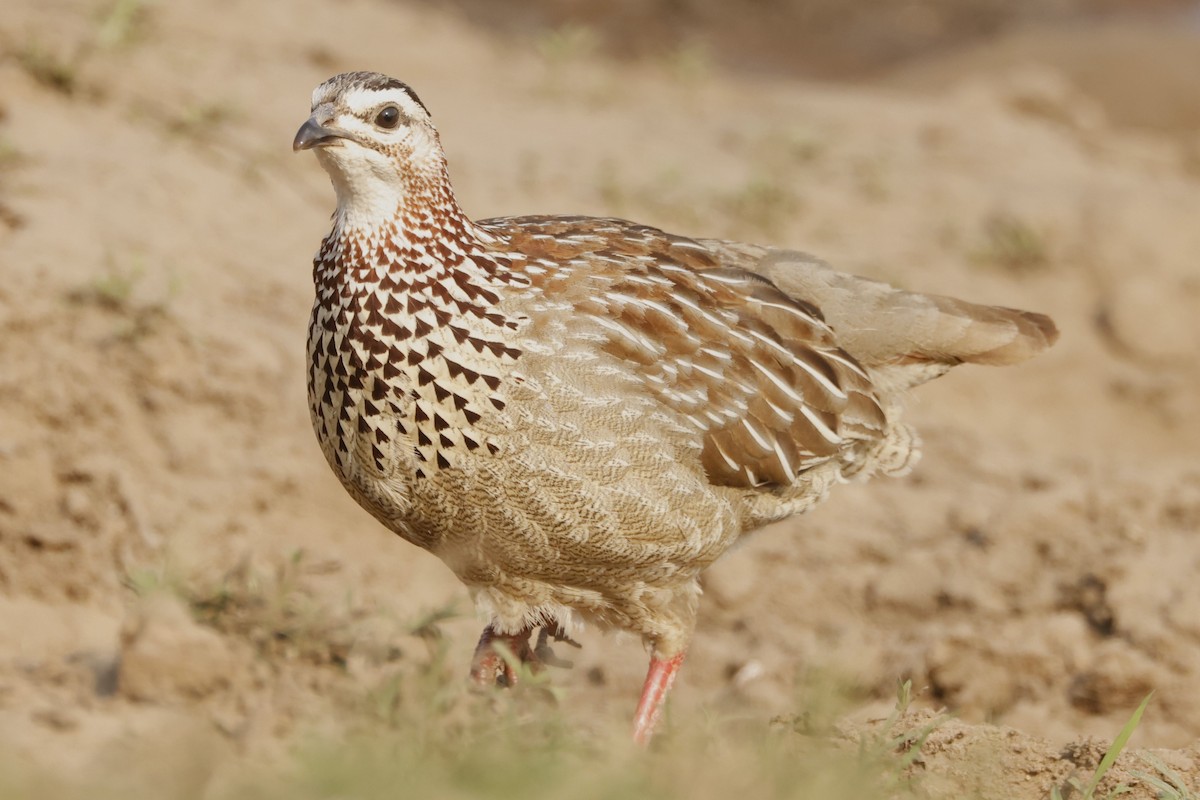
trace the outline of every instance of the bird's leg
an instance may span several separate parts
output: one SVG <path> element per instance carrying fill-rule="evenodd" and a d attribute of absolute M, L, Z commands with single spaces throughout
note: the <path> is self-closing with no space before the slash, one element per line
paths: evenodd
<path fill-rule="evenodd" d="M 556 624 L 552 627 L 544 625 L 540 631 L 534 653 L 539 662 L 548 666 L 570 669 L 574 666 L 574 662 L 560 657 L 550 647 L 550 638 L 557 642 L 563 642 L 577 649 L 583 646 L 568 636 L 562 628 Z"/>
<path fill-rule="evenodd" d="M 470 675 L 473 681 L 480 686 L 494 686 L 510 687 L 515 686 L 518 680 L 518 671 L 510 658 L 505 658 L 495 646 L 500 643 L 519 664 L 526 664 L 535 670 L 539 665 L 539 661 L 529 642 L 533 627 L 527 627 L 514 634 L 498 634 L 490 623 L 483 631 L 474 653 L 471 666 Z"/>
<path fill-rule="evenodd" d="M 674 681 L 680 666 L 684 659 L 685 653 L 681 652 L 669 658 L 660 658 L 656 655 L 652 655 L 648 672 L 644 684 L 634 720 L 633 737 L 636 744 L 643 745 L 647 744 L 659 719 L 665 699 Z"/>

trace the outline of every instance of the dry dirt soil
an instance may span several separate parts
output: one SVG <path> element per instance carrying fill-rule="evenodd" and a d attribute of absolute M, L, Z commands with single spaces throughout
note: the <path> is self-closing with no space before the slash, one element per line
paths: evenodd
<path fill-rule="evenodd" d="M 851 703 L 841 724 L 854 734 L 887 713 L 898 679 L 912 679 L 917 717 L 943 709 L 954 715 L 928 739 L 920 769 L 963 795 L 1042 798 L 1072 775 L 1087 775 L 1143 696 L 1155 695 L 1116 773 L 1141 798 L 1156 794 L 1135 776 L 1147 751 L 1200 787 L 1200 134 L 1199 29 L 1124 21 L 997 33 L 840 85 L 721 67 L 694 43 L 614 60 L 579 26 L 515 37 L 490 31 L 463 11 L 377 0 L 131 2 L 8 0 L 0 23 L 0 753 L 64 771 L 168 735 L 193 737 L 216 765 L 278 754 L 290 737 L 339 728 L 368 692 L 409 661 L 444 657 L 450 681 L 461 676 L 479 630 L 462 589 L 437 560 L 391 536 L 352 503 L 325 466 L 307 422 L 303 357 L 313 251 L 326 229 L 333 194 L 312 157 L 289 150 L 314 85 L 342 69 L 380 69 L 414 85 L 439 123 L 462 205 L 476 217 L 539 212 L 619 214 L 688 234 L 757 240 L 816 252 L 844 269 L 916 288 L 1050 313 L 1063 337 L 1045 357 L 1005 371 L 965 367 L 915 393 L 908 413 L 925 437 L 925 458 L 911 478 L 842 487 L 816 512 L 762 532 L 711 570 L 698 632 L 673 705 L 757 725 L 794 712 L 822 675 L 835 675 Z M 553 672 L 565 718 L 583 727 L 624 726 L 646 663 L 638 641 L 589 630 L 570 670 Z"/>

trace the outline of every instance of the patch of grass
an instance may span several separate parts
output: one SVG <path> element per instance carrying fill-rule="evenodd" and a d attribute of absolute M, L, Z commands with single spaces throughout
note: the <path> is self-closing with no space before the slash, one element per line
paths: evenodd
<path fill-rule="evenodd" d="M 1050 248 L 1045 234 L 1020 217 L 1007 213 L 997 213 L 990 216 L 984 221 L 982 235 L 984 240 L 975 254 L 976 261 L 1016 272 L 1033 272 L 1044 268 L 1050 263 Z"/>
<path fill-rule="evenodd" d="M 828 149 L 828 141 L 815 133 L 798 131 L 790 134 L 787 139 L 785 146 L 787 153 L 796 164 L 809 164 L 819 161 L 824 155 Z"/>
<path fill-rule="evenodd" d="M 148 0 L 114 0 L 98 18 L 87 36 L 68 47 L 52 49 L 36 38 L 31 38 L 15 51 L 16 60 L 22 69 L 38 83 L 66 95 L 76 95 L 82 86 L 81 75 L 88 61 L 92 59 L 98 50 L 109 50 L 128 45 L 144 34 L 149 19 Z"/>
<path fill-rule="evenodd" d="M 353 620 L 318 602 L 303 584 L 303 578 L 310 568 L 303 552 L 298 550 L 288 559 L 278 564 L 269 572 L 260 572 L 245 561 L 226 573 L 217 583 L 183 588 L 183 595 L 197 621 L 222 633 L 250 642 L 262 656 L 274 659 L 299 659 L 313 664 L 343 666 L 356 638 Z"/>
<path fill-rule="evenodd" d="M 858 191 L 864 198 L 874 202 L 882 202 L 890 197 L 890 190 L 887 180 L 886 162 L 881 157 L 858 159 L 853 166 L 854 174 Z"/>
<path fill-rule="evenodd" d="M 799 196 L 792 190 L 789 184 L 772 177 L 761 176 L 750 179 L 741 188 L 717 197 L 716 204 L 718 211 L 732 218 L 735 223 L 752 234 L 775 235 L 792 218 L 799 213 L 801 205 Z"/>
<path fill-rule="evenodd" d="M 1055 786 L 1051 788 L 1051 800 L 1063 800 L 1068 796 L 1082 800 L 1094 800 L 1098 786 L 1117 760 L 1140 723 L 1142 716 L 1153 696 L 1152 691 L 1142 701 L 1111 744 L 1088 782 L 1083 784 L 1073 778 L 1068 780 L 1067 785 L 1071 791 L 1070 795 L 1064 795 L 1063 787 Z M 1103 796 L 1107 798 L 1112 798 L 1128 792 L 1130 787 L 1119 785 Z"/>
<path fill-rule="evenodd" d="M 607 213 L 616 216 L 626 216 L 630 195 L 629 190 L 619 176 L 619 168 L 613 161 L 605 159 L 598 168 L 594 184 Z"/>
<path fill-rule="evenodd" d="M 522 152 L 519 157 L 519 167 L 517 173 L 517 181 L 523 195 L 532 196 L 538 192 L 543 184 L 542 156 L 536 151 L 528 150 Z"/>
<path fill-rule="evenodd" d="M 0 178 L 3 178 L 5 173 L 22 165 L 25 161 L 26 157 L 10 139 L 4 136 L 0 136 Z M 4 184 L 0 181 L 0 229 L 5 228 L 12 230 L 22 227 L 25 219 L 15 210 L 6 203 L 3 196 Z M 0 106 L 0 122 L 4 117 L 4 109 Z"/>
<path fill-rule="evenodd" d="M 1185 779 L 1177 772 L 1169 767 L 1158 757 L 1148 753 L 1142 753 L 1140 758 L 1157 773 L 1153 775 L 1143 772 L 1134 772 L 1135 777 L 1155 789 L 1158 800 L 1197 800 L 1198 795 L 1187 787 Z"/>
<path fill-rule="evenodd" d="M 0 137 L 0 171 L 6 170 L 19 165 L 24 161 L 25 157 L 13 142 L 8 137 Z"/>
<path fill-rule="evenodd" d="M 927 800 L 918 763 L 927 737 L 939 721 L 910 715 L 911 683 L 898 684 L 894 707 L 885 719 L 847 733 L 837 719 L 860 698 L 852 685 L 832 674 L 812 672 L 793 713 L 777 721 L 674 710 L 669 724 L 647 750 L 629 743 L 628 708 L 622 703 L 586 719 L 559 711 L 562 695 L 548 690 L 544 676 L 524 674 L 514 691 L 477 691 L 466 687 L 465 666 L 450 656 L 440 625 L 458 615 L 453 607 L 430 608 L 398 628 L 403 653 L 393 652 L 387 635 L 363 636 L 361 625 L 380 612 L 357 603 L 323 604 L 309 577 L 328 571 L 300 550 L 265 569 L 242 563 L 215 579 L 180 580 L 169 565 L 130 574 L 129 583 L 139 592 L 173 591 L 187 601 L 199 622 L 253 645 L 263 681 L 289 699 L 301 683 L 331 700 L 330 714 L 314 734 L 267 742 L 280 757 L 267 762 L 251 741 L 233 743 L 242 756 L 219 755 L 174 736 L 148 736 L 139 744 L 124 743 L 88 766 L 50 775 L 0 767 L 0 797 L 83 798 L 153 797 L 157 800 L 308 800 L 418 798 L 492 798 L 608 800 L 726 800 L 737 797 L 838 800 Z M 353 670 L 355 654 L 373 648 L 375 669 Z M 406 634 L 427 643 L 427 658 L 404 642 Z M 274 690 L 246 696 L 249 702 L 269 704 Z"/>
<path fill-rule="evenodd" d="M 299 749 L 295 761 L 281 772 L 254 776 L 227 797 L 248 797 L 309 799 L 419 797 L 458 798 L 489 797 L 534 799 L 568 797 L 600 800 L 678 798 L 726 800 L 730 797 L 912 799 L 924 797 L 910 770 L 931 727 L 907 730 L 900 707 L 876 732 L 856 742 L 829 736 L 812 736 L 777 727 L 739 728 L 735 736 L 720 721 L 678 720 L 670 735 L 655 740 L 652 747 L 643 751 L 624 741 L 625 734 L 587 734 L 566 723 L 553 708 L 540 708 L 536 717 L 520 712 L 514 703 L 489 711 L 476 704 L 473 716 L 450 723 L 435 721 L 425 712 L 397 721 L 397 736 L 372 735 L 337 744 L 320 743 Z"/>
<path fill-rule="evenodd" d="M 558 28 L 550 30 L 541 35 L 536 44 L 536 49 L 540 56 L 551 66 L 560 66 L 568 62 L 588 57 L 596 53 L 600 44 L 600 39 L 595 30 L 585 24 L 569 23 Z"/>
<path fill-rule="evenodd" d="M 711 75 L 713 68 L 711 51 L 701 42 L 688 42 L 680 45 L 670 52 L 666 59 L 666 68 L 676 81 L 686 85 L 694 85 L 702 82 Z"/>
<path fill-rule="evenodd" d="M 237 119 L 240 113 L 230 104 L 219 102 L 212 102 L 186 106 L 182 111 L 167 120 L 167 128 L 170 133 L 178 136 L 195 140 L 205 140 L 213 138 L 226 124 Z"/>
<path fill-rule="evenodd" d="M 609 70 L 582 70 L 577 67 L 598 56 L 601 41 L 595 30 L 587 24 L 569 23 L 560 27 L 541 31 L 532 43 L 543 64 L 543 73 L 538 91 L 550 99 L 560 102 L 580 103 L 593 108 L 608 106 L 620 101 L 624 93 L 623 83 Z"/>
<path fill-rule="evenodd" d="M 604 161 L 598 169 L 595 184 L 605 207 L 605 214 L 627 218 L 650 218 L 671 226 L 693 227 L 698 223 L 699 217 L 694 188 L 688 182 L 684 173 L 678 167 L 665 167 L 643 184 L 634 184 L 622 178 L 618 167 L 611 162 Z"/>
<path fill-rule="evenodd" d="M 77 798 L 153 797 L 157 800 L 308 800 L 418 798 L 492 798 L 608 800 L 644 799 L 728 800 L 732 797 L 880 800 L 926 800 L 916 763 L 933 723 L 912 723 L 907 708 L 911 686 L 902 683 L 889 718 L 856 735 L 841 734 L 835 725 L 797 727 L 693 712 L 674 714 L 670 724 L 648 749 L 631 744 L 625 706 L 584 721 L 560 712 L 557 698 L 531 676 L 506 693 L 466 689 L 462 665 L 450 662 L 434 633 L 430 659 L 403 657 L 383 666 L 391 672 L 362 691 L 359 707 L 337 706 L 337 714 L 320 724 L 320 734 L 294 736 L 282 743 L 281 758 L 217 756 L 176 737 L 148 737 L 139 745 L 124 744 L 83 769 L 36 775 L 32 771 L 0 769 L 0 797 Z M 296 637 L 297 611 L 315 602 L 303 588 L 306 558 L 300 554 L 266 574 L 237 569 L 209 589 L 187 589 L 199 618 L 220 630 L 255 641 Z M 285 687 L 312 680 L 328 697 L 362 681 L 340 669 L 335 686 L 290 654 L 269 643 L 257 651 L 269 680 Z M 308 618 L 310 639 L 345 637 L 355 620 L 338 612 Z M 448 611 L 436 608 L 412 622 L 410 631 L 432 631 Z M 800 708 L 793 719 L 826 719 L 828 709 Z M 805 702 L 817 701 L 823 679 L 813 684 Z"/>
<path fill-rule="evenodd" d="M 155 331 L 161 323 L 170 318 L 170 304 L 180 291 L 180 281 L 173 271 L 166 269 L 165 286 L 157 290 L 157 297 L 145 288 L 148 276 L 144 260 L 139 254 L 122 259 L 109 255 L 104 272 L 88 282 L 68 292 L 65 298 L 72 304 L 97 307 L 119 316 L 122 320 L 114 337 L 126 341 L 137 340 Z"/>
<path fill-rule="evenodd" d="M 1200 179 L 1200 140 L 1194 140 L 1189 143 L 1181 146 L 1180 166 L 1184 174 L 1189 177 L 1195 179 Z"/>
<path fill-rule="evenodd" d="M 148 3 L 144 0 L 115 0 L 99 19 L 94 39 L 97 45 L 104 48 L 115 48 L 128 45 L 144 35 L 149 16 Z"/>
<path fill-rule="evenodd" d="M 183 583 L 181 577 L 173 572 L 168 564 L 164 563 L 156 566 L 140 566 L 129 571 L 123 582 L 126 588 L 130 589 L 138 598 L 145 598 L 163 592 L 179 596 L 183 595 Z"/>
<path fill-rule="evenodd" d="M 139 259 L 127 267 L 117 267 L 110 262 L 108 270 L 74 295 L 74 299 L 84 302 L 91 302 L 114 311 L 124 311 L 130 308 L 135 290 L 144 277 L 145 271 Z"/>
<path fill-rule="evenodd" d="M 68 55 L 52 49 L 33 38 L 15 51 L 15 56 L 18 64 L 34 81 L 48 88 L 66 95 L 74 94 L 78 87 L 80 67 L 85 57 L 85 50 L 81 48 Z"/>

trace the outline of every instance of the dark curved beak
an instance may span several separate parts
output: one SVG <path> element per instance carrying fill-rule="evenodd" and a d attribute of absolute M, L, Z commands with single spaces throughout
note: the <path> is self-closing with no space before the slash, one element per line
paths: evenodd
<path fill-rule="evenodd" d="M 320 124 L 315 117 L 310 117 L 300 128 L 293 141 L 293 151 L 307 150 L 316 147 L 325 146 L 341 139 L 350 139 L 350 135 L 343 131 Z"/>

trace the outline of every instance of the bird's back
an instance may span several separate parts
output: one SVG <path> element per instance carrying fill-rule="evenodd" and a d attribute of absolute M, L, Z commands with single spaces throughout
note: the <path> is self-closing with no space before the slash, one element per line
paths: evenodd
<path fill-rule="evenodd" d="M 693 240 L 622 220 L 579 217 L 519 217 L 484 221 L 481 225 L 535 261 L 565 266 L 575 293 L 574 308 L 600 321 L 611 333 L 604 347 L 630 366 L 663 405 L 687 420 L 704 443 L 703 469 L 714 484 L 766 489 L 784 496 L 810 468 L 833 460 L 848 472 L 903 471 L 893 451 L 887 463 L 867 464 L 885 440 L 912 437 L 894 428 L 904 391 L 961 363 L 1016 364 L 1048 348 L 1059 336 L 1052 320 L 1041 314 L 900 290 L 885 283 L 840 272 L 808 254 L 721 240 Z"/>

